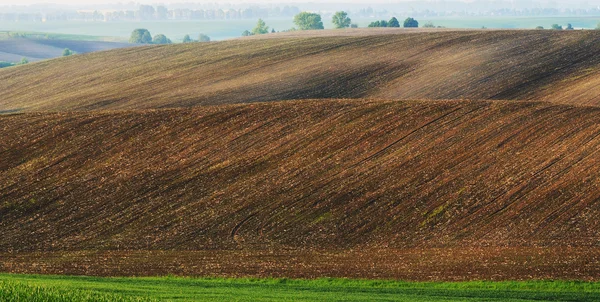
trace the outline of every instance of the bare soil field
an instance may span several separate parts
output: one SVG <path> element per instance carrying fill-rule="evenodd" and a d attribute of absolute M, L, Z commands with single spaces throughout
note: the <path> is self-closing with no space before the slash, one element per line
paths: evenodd
<path fill-rule="evenodd" d="M 433 280 L 557 278 L 598 279 L 600 268 L 598 260 L 600 198 L 599 181 L 600 109 L 538 102 L 493 101 L 441 101 L 311 100 L 138 111 L 33 113 L 0 116 L 3 138 L 0 142 L 0 270 L 19 272 L 119 275 L 183 274 L 222 275 L 376 277 Z"/>
<path fill-rule="evenodd" d="M 575 279 L 600 281 L 600 152 L 600 31 L 468 31 L 351 30 L 322 32 L 318 38 L 290 33 L 267 39 L 253 38 L 219 42 L 129 48 L 49 60 L 0 70 L 0 271 L 22 273 L 148 276 L 168 274 L 210 276 L 398 278 L 408 280 L 481 280 Z"/>
<path fill-rule="evenodd" d="M 13 62 L 20 62 L 23 57 L 27 58 L 30 62 L 61 57 L 65 48 L 67 48 L 80 54 L 135 46 L 136 45 L 125 43 L 90 41 L 74 41 L 66 40 L 13 38 L 11 39 L 0 40 L 0 61 Z"/>
<path fill-rule="evenodd" d="M 25 253 L 0 253 L 0 270 L 4 272 L 35 274 L 104 276 L 164 276 L 168 275 L 210 277 L 305 278 L 311 279 L 328 277 L 370 279 L 393 279 L 413 281 L 532 280 L 575 280 L 598 281 L 600 274 L 600 251 L 596 248 L 585 248 L 495 247 L 464 247 L 456 248 L 372 249 L 332 250 L 292 250 L 280 249 L 264 250 L 250 249 L 228 250 L 177 251 L 167 250 L 39 252 Z"/>
<path fill-rule="evenodd" d="M 339 37 L 315 37 L 248 40 L 244 39 L 230 41 L 130 48 L 46 61 L 0 71 L 0 110 L 23 109 L 29 111 L 40 111 L 173 108 L 205 105 L 324 98 L 423 99 L 543 100 L 558 103 L 580 105 L 598 105 L 599 99 L 600 76 L 599 72 L 600 32 L 596 31 L 440 31 Z"/>

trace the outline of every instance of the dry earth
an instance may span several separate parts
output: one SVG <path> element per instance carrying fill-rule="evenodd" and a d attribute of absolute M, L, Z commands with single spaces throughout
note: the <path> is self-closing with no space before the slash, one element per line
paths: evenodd
<path fill-rule="evenodd" d="M 582 105 L 596 105 L 599 101 L 600 76 L 598 66 L 600 62 L 600 31 L 443 31 L 392 35 L 380 34 L 365 36 L 293 38 L 230 41 L 130 48 L 41 62 L 20 67 L 0 70 L 0 110 L 21 109 L 32 111 L 90 110 L 99 109 L 142 109 L 318 98 L 436 99 L 544 100 L 559 103 Z"/>
<path fill-rule="evenodd" d="M 160 275 L 401 278 L 409 280 L 532 279 L 567 279 L 600 280 L 600 163 L 600 109 L 598 105 L 600 32 L 506 31 L 447 31 L 362 34 L 349 32 L 348 36 L 245 39 L 216 43 L 142 47 L 82 55 L 0 70 L 0 271 L 100 275 Z"/>

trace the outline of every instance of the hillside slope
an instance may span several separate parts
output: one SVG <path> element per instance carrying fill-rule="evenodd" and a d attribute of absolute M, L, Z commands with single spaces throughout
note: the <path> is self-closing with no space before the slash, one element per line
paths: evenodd
<path fill-rule="evenodd" d="M 11 39 L 0 40 L 0 61 L 13 62 L 20 62 L 23 57 L 27 58 L 30 62 L 59 57 L 61 57 L 65 48 L 67 48 L 80 54 L 99 51 L 130 47 L 136 45 L 125 43 L 90 41 L 76 41 L 66 40 L 44 39 L 15 38 Z"/>
<path fill-rule="evenodd" d="M 600 109 L 526 102 L 452 101 L 399 102 L 331 100 L 325 101 L 283 102 L 138 112 L 27 114 L 0 117 L 0 128 L 5 136 L 0 142 L 0 252 L 103 250 L 205 250 L 282 248 L 286 249 L 409 248 L 500 246 L 595 247 L 599 241 L 600 184 Z"/>
<path fill-rule="evenodd" d="M 587 105 L 599 105 L 600 69 L 600 31 L 445 31 L 345 37 L 288 38 L 256 40 L 251 39 L 220 42 L 131 48 L 48 61 L 0 71 L 0 110 L 48 110 L 133 109 L 194 106 L 198 105 L 317 98 L 445 99 L 544 100 L 560 103 Z"/>

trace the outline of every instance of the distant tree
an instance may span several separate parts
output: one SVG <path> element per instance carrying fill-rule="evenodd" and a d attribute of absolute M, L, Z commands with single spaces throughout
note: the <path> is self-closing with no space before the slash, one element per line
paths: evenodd
<path fill-rule="evenodd" d="M 396 17 L 393 17 L 389 20 L 387 28 L 388 27 L 394 27 L 399 28 L 400 26 L 400 24 Z"/>
<path fill-rule="evenodd" d="M 201 33 L 200 32 L 198 39 L 199 42 L 210 42 L 211 40 L 211 39 L 208 35 Z"/>
<path fill-rule="evenodd" d="M 301 12 L 294 17 L 294 22 L 300 30 L 309 30 L 324 29 L 323 23 L 320 15 L 315 13 Z"/>
<path fill-rule="evenodd" d="M 430 21 L 426 23 L 421 27 L 426 28 L 435 28 L 435 25 Z"/>
<path fill-rule="evenodd" d="M 350 26 L 351 24 L 351 20 L 348 16 L 347 12 L 341 11 L 339 11 L 334 14 L 332 18 L 332 22 L 336 28 L 346 28 Z"/>
<path fill-rule="evenodd" d="M 538 26 L 537 25 L 536 30 L 542 30 L 545 28 L 542 26 Z"/>
<path fill-rule="evenodd" d="M 29 60 L 25 57 L 23 57 L 20 62 L 19 64 L 24 65 L 24 64 L 28 64 L 29 62 Z"/>
<path fill-rule="evenodd" d="M 403 25 L 404 25 L 405 28 L 417 28 L 419 24 L 418 21 L 410 17 L 405 20 Z"/>
<path fill-rule="evenodd" d="M 193 41 L 188 34 L 186 34 L 183 39 L 183 43 L 189 43 L 193 42 Z"/>
<path fill-rule="evenodd" d="M 551 27 L 552 30 L 563 30 L 562 26 L 557 24 L 553 24 Z"/>
<path fill-rule="evenodd" d="M 253 28 L 252 33 L 256 35 L 265 34 L 267 34 L 269 31 L 269 27 L 265 25 L 267 24 L 261 19 L 258 19 L 258 21 L 255 27 Z"/>
<path fill-rule="evenodd" d="M 565 29 L 566 30 L 573 30 L 575 29 L 571 26 L 573 25 L 569 23 Z"/>
<path fill-rule="evenodd" d="M 65 48 L 63 51 L 62 56 L 69 56 L 74 54 L 74 52 L 68 48 Z"/>
<path fill-rule="evenodd" d="M 143 20 L 153 19 L 151 18 L 155 15 L 155 10 L 153 6 L 149 5 L 140 5 L 138 13 L 139 13 L 139 17 Z"/>
<path fill-rule="evenodd" d="M 369 27 L 381 27 L 381 22 L 379 21 L 373 21 L 375 22 L 371 22 L 368 26 Z"/>
<path fill-rule="evenodd" d="M 172 42 L 171 40 L 167 38 L 164 34 L 156 34 L 158 35 L 154 36 L 152 43 L 155 44 L 171 44 Z"/>
<path fill-rule="evenodd" d="M 358 24 L 354 23 L 350 25 L 350 28 L 358 28 Z"/>
<path fill-rule="evenodd" d="M 156 9 L 156 15 L 157 19 L 162 20 L 166 20 L 168 16 L 168 10 L 166 7 L 162 6 L 158 6 Z"/>
<path fill-rule="evenodd" d="M 369 27 L 391 27 L 387 20 L 381 20 L 380 21 L 376 21 L 372 22 L 367 26 Z"/>
<path fill-rule="evenodd" d="M 132 33 L 129 42 L 132 43 L 144 44 L 148 44 L 152 43 L 152 37 L 150 33 L 147 29 L 135 29 Z"/>
<path fill-rule="evenodd" d="M 273 28 L 271 31 L 271 33 L 276 33 L 275 29 Z"/>
<path fill-rule="evenodd" d="M 242 36 L 249 36 L 253 35 L 252 32 L 251 32 L 247 30 L 245 30 L 242 34 Z"/>

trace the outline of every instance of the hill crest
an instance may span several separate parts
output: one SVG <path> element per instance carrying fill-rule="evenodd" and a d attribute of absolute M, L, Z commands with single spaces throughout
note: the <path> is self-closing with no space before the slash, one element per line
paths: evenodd
<path fill-rule="evenodd" d="M 71 110 L 174 108 L 207 105 L 319 98 L 435 99 L 538 100 L 577 105 L 599 105 L 600 78 L 599 74 L 600 31 L 450 31 L 441 32 L 342 37 L 287 38 L 256 40 L 237 40 L 214 43 L 201 43 L 131 48 L 58 59 L 0 71 L 0 88 L 3 92 L 0 110 L 54 111 Z"/>

